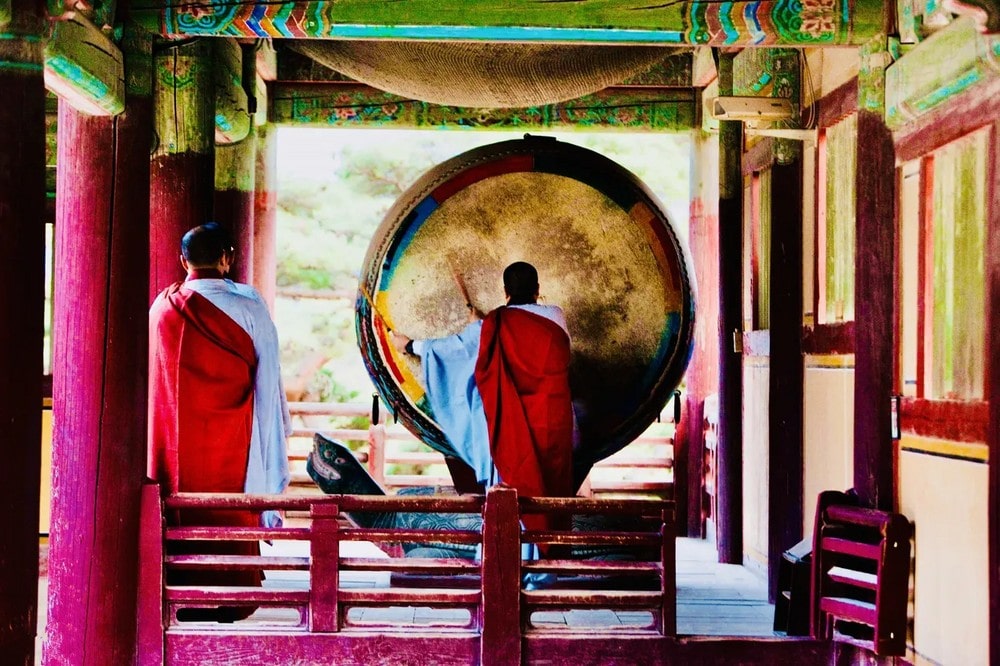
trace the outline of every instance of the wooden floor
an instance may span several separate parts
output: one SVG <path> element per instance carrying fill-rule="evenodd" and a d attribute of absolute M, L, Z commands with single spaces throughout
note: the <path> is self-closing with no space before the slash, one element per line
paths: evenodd
<path fill-rule="evenodd" d="M 677 542 L 677 629 L 679 635 L 730 636 L 772 636 L 774 606 L 767 602 L 765 582 L 741 566 L 716 563 L 714 544 L 703 540 L 680 538 Z M 569 628 L 645 626 L 652 618 L 645 612 L 614 612 L 607 610 L 535 613 L 532 622 L 541 626 L 564 625 Z M 354 609 L 350 620 L 356 622 L 395 622 L 449 624 L 462 624 L 468 619 L 464 611 L 443 611 L 406 607 L 395 607 L 386 609 Z M 389 586 L 388 576 L 384 574 L 344 574 L 341 583 L 343 587 L 366 588 Z M 39 624 L 35 662 L 39 664 L 46 623 L 48 578 L 42 577 L 39 587 Z M 304 572 L 275 572 L 270 575 L 264 586 L 298 587 L 307 585 Z M 283 611 L 262 611 L 243 622 L 257 624 L 282 623 L 296 618 L 282 616 Z M 346 542 L 345 546 L 359 549 L 353 556 L 368 557 L 376 556 L 381 552 L 371 544 Z"/>

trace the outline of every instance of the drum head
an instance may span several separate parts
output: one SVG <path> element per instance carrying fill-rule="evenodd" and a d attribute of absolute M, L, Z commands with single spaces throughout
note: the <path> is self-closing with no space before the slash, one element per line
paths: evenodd
<path fill-rule="evenodd" d="M 418 359 L 393 349 L 387 332 L 392 329 L 417 340 L 456 334 L 468 321 L 463 285 L 474 306 L 485 312 L 503 304 L 502 270 L 513 261 L 526 261 L 538 268 L 541 302 L 562 306 L 573 344 L 570 381 L 581 438 L 573 460 L 580 481 L 593 463 L 623 448 L 655 420 L 684 373 L 691 352 L 694 306 L 685 255 L 662 207 L 639 180 L 616 163 L 592 151 L 548 138 L 527 137 L 474 149 L 442 163 L 421 177 L 394 205 L 375 234 L 364 263 L 356 310 L 357 339 L 367 368 L 380 395 L 404 425 L 430 446 L 448 455 L 455 455 L 428 407 Z"/>

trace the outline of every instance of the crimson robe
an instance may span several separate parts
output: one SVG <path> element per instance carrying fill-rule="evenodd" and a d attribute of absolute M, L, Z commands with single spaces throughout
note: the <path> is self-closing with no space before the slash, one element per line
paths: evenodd
<path fill-rule="evenodd" d="M 166 289 L 156 300 L 150 310 L 150 363 L 149 474 L 160 483 L 165 495 L 180 492 L 244 492 L 252 428 L 256 355 L 252 338 L 238 323 L 200 294 L 177 283 Z M 221 525 L 258 526 L 260 513 L 244 511 L 187 510 L 167 516 L 170 525 Z M 207 585 L 260 585 L 261 579 L 259 571 L 175 572 L 168 584 Z M 171 553 L 181 552 L 178 546 L 185 546 L 185 552 L 258 555 L 258 542 L 169 543 Z M 238 610 L 232 620 L 250 614 Z"/>
<path fill-rule="evenodd" d="M 569 497 L 573 495 L 572 468 L 573 415 L 569 383 L 570 342 L 568 334 L 558 324 L 544 317 L 519 308 L 501 307 L 491 312 L 483 321 L 475 378 L 483 402 L 492 457 L 503 482 L 514 487 L 521 496 Z M 541 529 L 555 527 L 563 521 L 547 521 L 541 515 L 525 515 L 522 520 L 527 529 Z"/>

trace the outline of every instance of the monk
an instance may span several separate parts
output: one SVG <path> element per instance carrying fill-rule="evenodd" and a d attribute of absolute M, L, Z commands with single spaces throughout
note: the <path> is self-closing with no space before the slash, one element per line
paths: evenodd
<path fill-rule="evenodd" d="M 500 481 L 514 487 L 523 496 L 572 496 L 572 458 L 574 423 L 568 376 L 570 357 L 570 339 L 563 312 L 558 306 L 537 304 L 539 289 L 537 269 L 525 262 L 514 262 L 502 273 L 507 304 L 492 311 L 481 320 L 477 317 L 458 334 L 444 338 L 414 341 L 393 331 L 392 342 L 399 349 L 421 357 L 424 382 L 434 416 L 461 458 L 472 467 L 481 483 L 488 486 Z M 534 530 L 547 526 L 539 516 L 525 516 L 525 526 Z"/>
<path fill-rule="evenodd" d="M 240 492 L 264 494 L 283 493 L 289 482 L 286 440 L 292 429 L 280 375 L 278 337 L 265 302 L 253 287 L 225 279 L 235 256 L 229 233 L 215 222 L 192 228 L 181 240 L 181 263 L 187 273 L 186 279 L 170 286 L 157 296 L 150 310 L 150 400 L 148 473 L 161 484 L 164 495 L 180 492 Z M 280 526 L 282 517 L 275 512 L 191 510 L 167 517 L 170 525 L 207 525 Z M 169 584 L 236 585 L 261 585 L 260 571 L 234 571 L 208 577 L 190 572 L 176 572 Z M 254 609 L 221 608 L 217 609 L 182 609 L 177 618 L 230 621 L 248 616 Z M 259 555 L 258 542 L 199 544 L 197 553 Z"/>

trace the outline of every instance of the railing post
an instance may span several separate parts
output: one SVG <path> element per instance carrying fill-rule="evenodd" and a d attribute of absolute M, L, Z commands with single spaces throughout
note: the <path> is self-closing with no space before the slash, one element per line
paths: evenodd
<path fill-rule="evenodd" d="M 338 521 L 339 509 L 337 505 L 329 504 L 312 504 L 311 509 L 312 526 L 310 577 L 309 627 L 311 632 L 339 632 L 339 525 Z"/>
<path fill-rule="evenodd" d="M 162 507 L 160 497 L 160 486 L 155 483 L 148 483 L 142 486 L 140 501 L 137 624 L 136 666 L 162 666 L 164 662 L 164 557 Z"/>
<path fill-rule="evenodd" d="M 675 508 L 663 509 L 662 515 L 661 536 L 662 534 L 661 555 L 662 578 L 661 591 L 662 595 L 661 614 L 661 635 L 669 637 L 676 637 L 676 525 Z"/>
<path fill-rule="evenodd" d="M 501 666 L 521 664 L 521 614 L 520 609 L 521 581 L 520 525 L 516 490 L 503 484 L 493 487 L 487 492 L 483 518 L 482 577 L 482 597 L 481 664 L 485 666 Z"/>
<path fill-rule="evenodd" d="M 385 425 L 381 424 L 372 424 L 369 429 L 369 435 L 368 439 L 369 443 L 368 464 L 369 473 L 378 482 L 380 486 L 385 486 L 385 463 L 387 438 Z"/>

